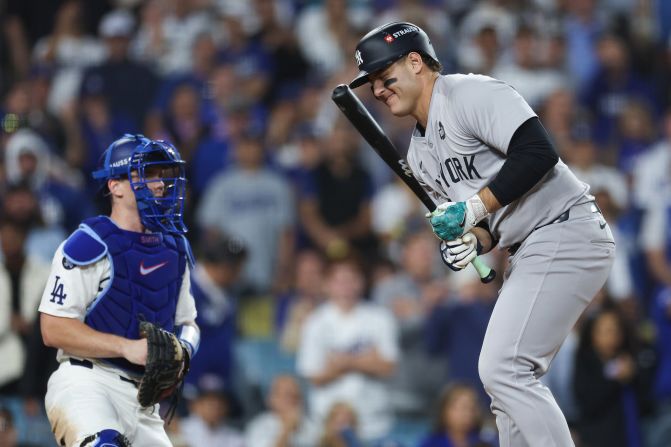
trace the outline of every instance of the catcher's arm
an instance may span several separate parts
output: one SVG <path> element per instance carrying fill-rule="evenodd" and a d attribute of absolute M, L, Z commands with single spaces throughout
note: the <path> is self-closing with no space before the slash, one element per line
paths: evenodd
<path fill-rule="evenodd" d="M 65 352 L 76 357 L 93 358 L 122 357 L 135 364 L 144 365 L 146 360 L 146 342 L 142 340 L 133 340 L 112 334 L 97 331 L 76 318 L 64 317 L 52 315 L 42 312 L 40 316 L 40 323 L 43 342 L 47 346 L 61 349 Z"/>

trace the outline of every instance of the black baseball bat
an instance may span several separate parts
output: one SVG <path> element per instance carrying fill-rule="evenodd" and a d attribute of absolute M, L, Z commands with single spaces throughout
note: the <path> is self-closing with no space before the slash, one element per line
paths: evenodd
<path fill-rule="evenodd" d="M 384 161 L 401 179 L 407 185 L 426 207 L 430 211 L 434 211 L 437 205 L 429 196 L 414 176 L 405 159 L 401 157 L 398 151 L 379 125 L 359 99 L 346 84 L 340 84 L 333 90 L 332 99 L 342 112 L 368 143 Z M 496 277 L 496 272 L 485 264 L 480 258 L 476 257 L 472 262 L 484 284 L 490 282 Z"/>

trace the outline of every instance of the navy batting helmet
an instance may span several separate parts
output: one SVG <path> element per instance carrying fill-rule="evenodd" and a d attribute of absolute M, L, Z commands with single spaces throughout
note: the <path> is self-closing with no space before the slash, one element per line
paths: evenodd
<path fill-rule="evenodd" d="M 392 22 L 374 29 L 364 36 L 357 45 L 355 53 L 355 59 L 360 71 L 356 78 L 350 83 L 350 88 L 356 88 L 366 83 L 368 75 L 387 67 L 412 51 L 425 55 L 437 62 L 439 62 L 434 49 L 427 35 L 420 27 L 408 22 Z"/>
<path fill-rule="evenodd" d="M 150 139 L 140 135 L 125 134 L 109 146 L 103 154 L 100 168 L 92 173 L 94 179 L 103 180 L 128 178 L 135 196 L 139 214 L 144 226 L 153 231 L 182 234 L 187 231 L 183 221 L 183 206 L 186 189 L 185 164 L 176 148 L 168 142 Z M 163 182 L 163 194 L 157 197 L 148 186 L 153 182 Z M 151 169 L 158 172 L 157 176 L 150 173 Z"/>

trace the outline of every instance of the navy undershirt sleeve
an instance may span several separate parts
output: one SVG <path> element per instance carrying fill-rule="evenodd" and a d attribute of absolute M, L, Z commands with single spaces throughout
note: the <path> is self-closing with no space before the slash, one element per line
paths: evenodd
<path fill-rule="evenodd" d="M 488 186 L 493 194 L 502 206 L 506 206 L 521 197 L 538 183 L 555 165 L 560 160 L 555 150 L 546 131 L 537 117 L 532 117 L 519 126 L 513 135 L 508 148 L 506 160 L 497 175 Z"/>

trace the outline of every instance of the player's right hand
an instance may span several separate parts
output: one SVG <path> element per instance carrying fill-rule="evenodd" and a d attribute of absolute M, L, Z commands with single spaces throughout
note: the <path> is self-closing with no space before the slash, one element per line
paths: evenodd
<path fill-rule="evenodd" d="M 146 364 L 148 347 L 146 338 L 142 338 L 137 340 L 133 340 L 127 339 L 122 349 L 122 354 L 125 359 L 134 364 L 145 366 Z"/>
<path fill-rule="evenodd" d="M 443 261 L 448 267 L 454 271 L 459 271 L 465 268 L 477 255 L 477 241 L 476 237 L 469 233 L 468 233 L 463 236 L 450 241 L 441 241 L 440 246 L 441 257 Z"/>

